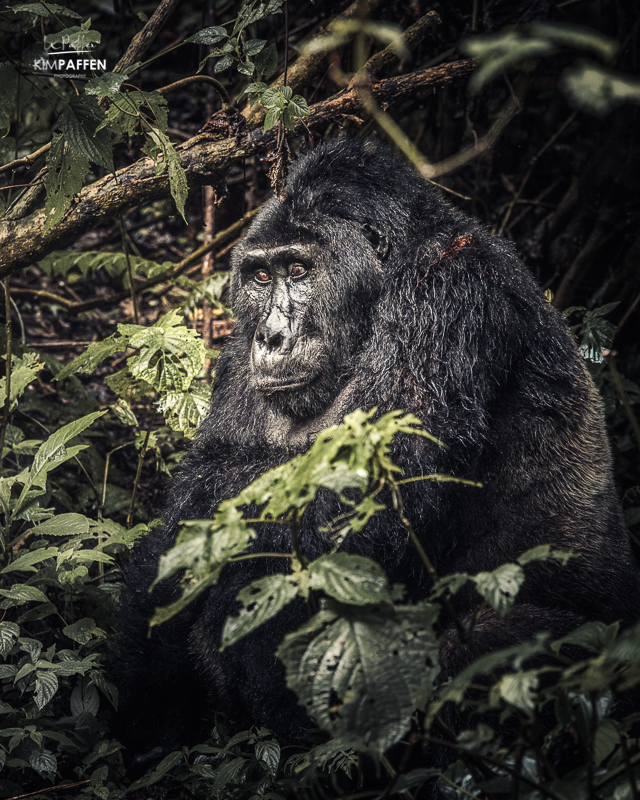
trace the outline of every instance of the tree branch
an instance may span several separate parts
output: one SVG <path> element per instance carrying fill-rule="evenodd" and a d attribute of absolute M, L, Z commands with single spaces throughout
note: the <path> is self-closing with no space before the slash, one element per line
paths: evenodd
<path fill-rule="evenodd" d="M 150 46 L 163 26 L 167 19 L 176 7 L 180 0 L 163 0 L 156 10 L 141 30 L 133 38 L 126 52 L 114 68 L 113 72 L 122 74 L 127 72 L 135 63 L 141 60 L 144 54 Z"/>
<path fill-rule="evenodd" d="M 0 278 L 37 261 L 53 250 L 62 248 L 105 219 L 118 215 L 128 208 L 164 197 L 170 193 L 167 172 L 156 176 L 154 160 L 143 158 L 113 175 L 109 175 L 82 189 L 64 218 L 55 226 L 44 232 L 45 214 L 41 209 L 19 219 L 15 210 L 8 213 L 0 230 Z M 177 148 L 190 187 L 207 183 L 215 185 L 222 182 L 229 167 L 238 159 L 269 151 L 275 145 L 276 129 L 266 132 L 256 130 L 236 140 L 235 136 L 213 142 L 207 133 L 197 135 Z M 470 74 L 474 66 L 474 61 L 466 59 L 407 75 L 372 83 L 370 90 L 372 96 L 381 103 L 389 103 L 401 97 L 408 97 L 424 89 L 457 81 Z M 330 98 L 311 107 L 310 114 L 298 123 L 297 130 L 353 114 L 363 105 L 356 90 L 345 90 Z"/>

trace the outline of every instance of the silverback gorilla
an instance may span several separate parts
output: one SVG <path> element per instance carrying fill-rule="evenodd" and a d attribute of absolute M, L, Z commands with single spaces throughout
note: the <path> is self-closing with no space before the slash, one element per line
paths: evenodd
<path fill-rule="evenodd" d="M 218 710 L 245 726 L 260 723 L 294 741 L 309 722 L 285 686 L 283 670 L 273 653 L 286 632 L 305 621 L 305 609 L 294 606 L 220 654 L 220 634 L 226 617 L 235 611 L 238 589 L 263 574 L 282 570 L 282 561 L 257 559 L 226 567 L 218 586 L 147 637 L 153 607 L 171 602 L 180 590 L 176 581 L 168 580 L 149 593 L 160 555 L 174 543 L 181 519 L 210 518 L 220 501 L 233 496 L 263 472 L 305 449 L 317 433 L 355 409 L 406 410 L 449 446 L 446 451 L 417 436 L 397 440 L 392 457 L 408 476 L 442 472 L 483 482 L 482 490 L 449 483 L 417 482 L 403 486 L 404 508 L 439 574 L 491 570 L 543 542 L 580 553 L 563 567 L 544 562 L 531 566 L 508 625 L 485 611 L 474 629 L 474 642 L 482 652 L 506 646 L 544 630 L 560 636 L 588 619 L 631 621 L 637 617 L 636 575 L 612 479 L 611 462 L 600 401 L 569 333 L 506 241 L 490 235 L 480 224 L 449 205 L 436 191 L 384 147 L 346 137 L 318 146 L 291 168 L 284 201 L 271 199 L 234 251 L 231 290 L 237 325 L 219 360 L 209 414 L 173 482 L 165 513 L 165 527 L 150 534 L 137 550 L 128 571 L 121 609 L 116 671 L 121 693 L 120 730 L 140 755 L 162 752 L 195 738 Z M 429 585 L 421 563 L 399 521 L 390 513 L 376 516 L 362 533 L 346 540 L 343 549 L 373 558 L 414 597 L 424 596 Z M 300 533 L 302 551 L 311 560 L 330 548 L 324 526 L 340 512 L 336 498 L 325 493 L 307 510 Z M 291 552 L 289 528 L 275 525 L 260 527 L 257 547 L 260 552 Z M 471 657 L 452 632 L 441 656 L 442 676 L 457 672 Z M 458 613 L 469 618 L 478 598 L 462 596 Z"/>

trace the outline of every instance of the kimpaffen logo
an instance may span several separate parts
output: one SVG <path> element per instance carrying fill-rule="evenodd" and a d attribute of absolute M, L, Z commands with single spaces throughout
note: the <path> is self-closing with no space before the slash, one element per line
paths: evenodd
<path fill-rule="evenodd" d="M 92 51 L 96 46 L 95 42 L 87 44 L 79 50 L 72 47 L 68 36 L 63 36 L 59 41 L 51 42 L 44 41 L 44 55 L 35 59 L 32 65 L 36 71 L 49 73 L 61 77 L 84 77 L 88 73 L 107 70 L 107 64 L 106 59 L 94 58 Z"/>

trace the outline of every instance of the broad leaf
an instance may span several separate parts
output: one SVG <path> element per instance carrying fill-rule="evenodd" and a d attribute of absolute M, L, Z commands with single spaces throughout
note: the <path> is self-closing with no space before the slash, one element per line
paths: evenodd
<path fill-rule="evenodd" d="M 436 606 L 423 604 L 414 607 L 370 609 L 339 608 L 340 616 L 329 606 L 296 632 L 288 635 L 278 650 L 278 655 L 287 667 L 287 685 L 296 692 L 300 701 L 320 726 L 343 744 L 380 754 L 397 742 L 408 729 L 413 712 L 424 705 L 431 694 L 433 682 L 438 673 L 438 645 L 433 627 L 438 611 Z"/>

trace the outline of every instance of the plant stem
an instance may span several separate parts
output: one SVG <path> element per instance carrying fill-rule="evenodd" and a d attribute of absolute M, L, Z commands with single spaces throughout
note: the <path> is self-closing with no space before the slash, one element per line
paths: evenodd
<path fill-rule="evenodd" d="M 137 468 L 132 495 L 129 511 L 127 517 L 127 528 L 130 529 L 132 519 L 135 501 L 139 482 L 141 474 L 143 461 L 146 453 L 151 432 L 157 413 L 155 410 L 148 427 L 143 445 L 139 454 Z"/>
<path fill-rule="evenodd" d="M 11 389 L 12 355 L 12 338 L 11 315 L 11 303 L 9 285 L 9 277 L 7 276 L 3 281 L 5 304 L 6 321 L 5 325 L 6 333 L 6 356 L 5 375 L 6 379 L 5 394 L 2 416 L 2 425 L 0 428 L 0 469 L 2 465 L 4 444 L 10 409 Z"/>

